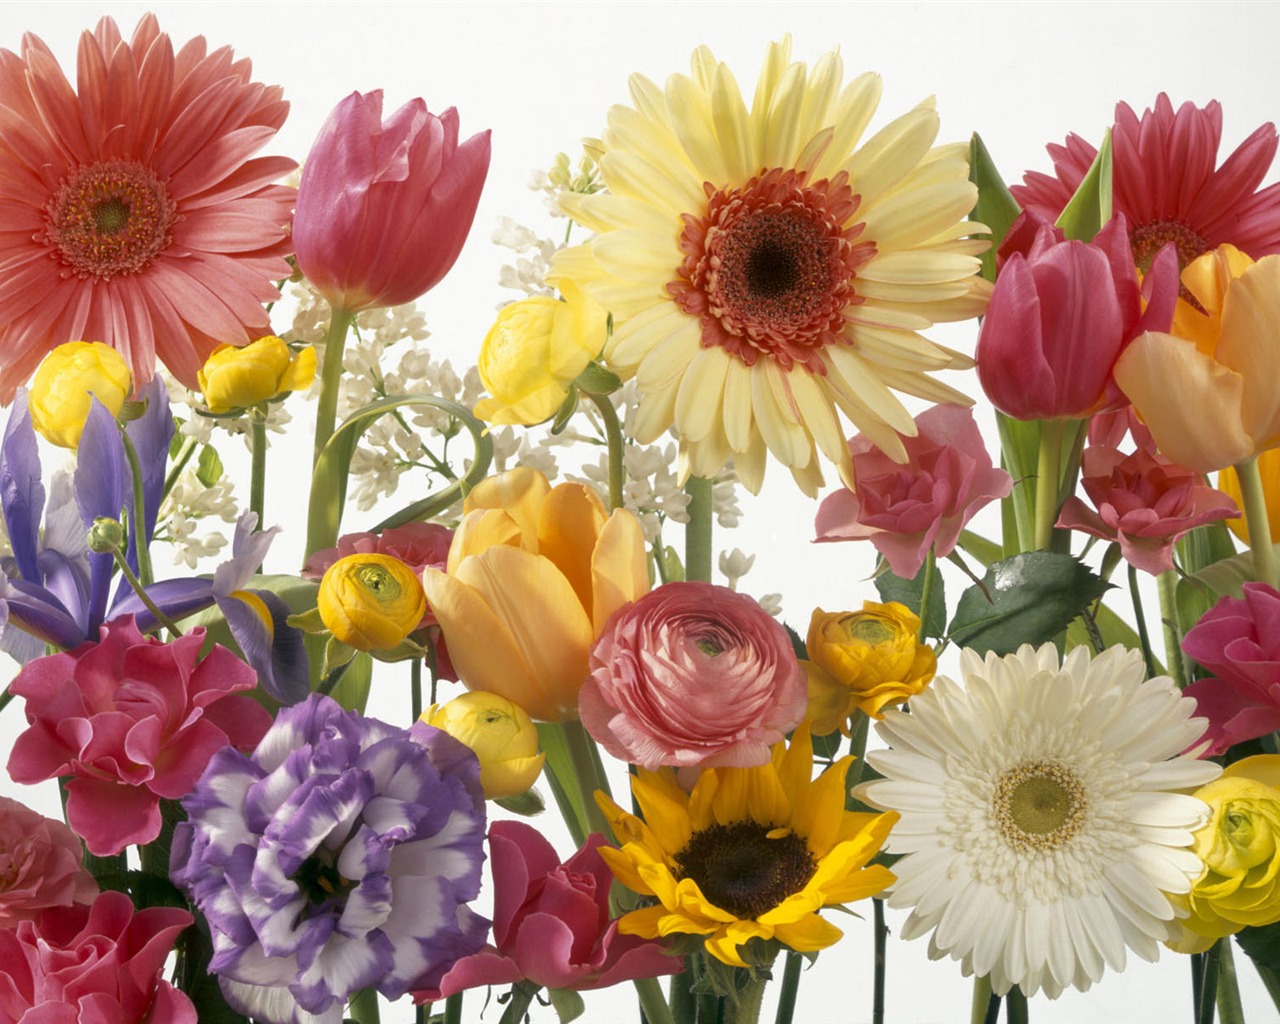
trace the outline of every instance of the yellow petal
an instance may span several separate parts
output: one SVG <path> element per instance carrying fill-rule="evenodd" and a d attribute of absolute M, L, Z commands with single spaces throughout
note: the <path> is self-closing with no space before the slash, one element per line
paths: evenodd
<path fill-rule="evenodd" d="M 1265 450 L 1280 441 L 1280 387 L 1276 384 L 1280 371 L 1280 256 L 1270 256 L 1263 259 L 1247 270 L 1233 283 L 1226 297 L 1222 320 L 1222 332 L 1216 353 L 1217 360 L 1239 373 L 1245 385 L 1241 418 L 1246 432 L 1253 438 L 1255 451 Z"/>
<path fill-rule="evenodd" d="M 446 570 L 452 574 L 464 558 L 481 553 L 491 547 L 500 546 L 522 547 L 523 536 L 520 526 L 505 510 L 498 508 L 486 508 L 473 511 L 464 516 L 455 533 L 450 548 Z"/>
<path fill-rule="evenodd" d="M 841 930 L 816 914 L 812 914 L 795 923 L 777 926 L 774 930 L 774 937 L 788 947 L 799 952 L 812 952 L 827 948 L 839 940 L 844 935 Z"/>
<path fill-rule="evenodd" d="M 641 525 L 634 515 L 626 510 L 620 509 L 613 512 L 601 530 L 592 555 L 590 567 L 593 588 L 591 609 L 594 633 L 598 636 L 616 611 L 647 593 L 650 588 L 647 554 Z"/>
<path fill-rule="evenodd" d="M 504 510 L 515 520 L 525 538 L 527 549 L 534 550 L 538 529 L 540 507 L 551 489 L 546 477 L 538 471 L 525 467 L 519 467 L 508 472 L 484 479 L 469 492 L 464 502 L 464 512 L 487 508 Z"/>
<path fill-rule="evenodd" d="M 594 490 L 582 484 L 569 482 L 554 487 L 541 505 L 538 523 L 538 553 L 552 562 L 572 587 L 583 610 L 593 607 L 592 585 L 592 560 L 594 547 L 607 516 L 602 502 Z"/>

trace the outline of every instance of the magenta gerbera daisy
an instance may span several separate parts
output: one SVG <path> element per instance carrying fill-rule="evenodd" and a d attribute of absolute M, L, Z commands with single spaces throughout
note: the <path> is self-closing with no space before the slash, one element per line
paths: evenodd
<path fill-rule="evenodd" d="M 1181 267 L 1226 242 L 1257 258 L 1280 251 L 1280 183 L 1257 190 L 1277 151 L 1277 131 L 1271 122 L 1258 127 L 1219 167 L 1216 162 L 1222 133 L 1222 109 L 1216 100 L 1201 108 L 1187 101 L 1175 111 L 1167 95 L 1162 92 L 1140 119 L 1126 103 L 1117 104 L 1112 132 L 1114 209 L 1128 220 L 1136 264 L 1145 272 L 1160 249 L 1170 241 L 1176 244 Z M 1061 145 L 1047 146 L 1056 173 L 1027 172 L 1023 185 L 1010 189 L 1020 205 L 1053 220 L 1059 215 L 1095 158 L 1097 149 L 1073 133 Z"/>
<path fill-rule="evenodd" d="M 152 378 L 157 357 L 180 380 L 192 388 L 204 359 L 218 343 L 245 343 L 270 331 L 263 303 L 279 296 L 272 282 L 288 276 L 289 228 L 294 190 L 274 183 L 297 165 L 286 157 L 250 157 L 276 134 L 289 109 L 279 88 L 250 81 L 250 61 L 236 61 L 229 47 L 209 53 L 202 36 L 175 51 L 153 15 L 147 14 L 128 43 L 109 17 L 81 36 L 74 89 L 45 43 L 26 34 L 20 55 L 0 49 L 0 373 L 0 401 L 7 402 L 52 347 L 71 340 L 105 341 L 126 356 L 139 383 Z"/>

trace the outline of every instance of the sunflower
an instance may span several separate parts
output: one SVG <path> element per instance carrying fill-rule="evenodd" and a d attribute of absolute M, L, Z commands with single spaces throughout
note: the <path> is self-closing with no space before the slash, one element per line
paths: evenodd
<path fill-rule="evenodd" d="M 623 846 L 599 850 L 618 880 L 636 893 L 656 899 L 656 904 L 626 913 L 619 921 L 620 932 L 648 938 L 678 934 L 704 935 L 707 951 L 726 965 L 746 967 L 738 948 L 755 938 L 775 941 L 803 953 L 832 946 L 843 932 L 817 915 L 817 910 L 874 895 L 894 881 L 888 868 L 866 864 L 879 850 L 898 815 L 857 813 L 845 811 L 845 777 L 852 757 L 844 757 L 815 780 L 811 779 L 813 751 L 807 727 L 800 727 L 789 745 L 775 744 L 770 764 L 753 768 L 715 768 L 702 771 L 690 794 L 679 787 L 670 768 L 654 773 L 642 769 L 632 778 L 632 790 L 644 820 L 624 811 L 601 793 L 596 796 Z"/>
<path fill-rule="evenodd" d="M 888 906 L 912 910 L 900 933 L 908 940 L 931 932 L 929 956 L 960 960 L 964 974 L 990 975 L 993 991 L 1001 995 L 1017 984 L 1027 996 L 1043 989 L 1052 999 L 1069 985 L 1082 991 L 1101 978 L 1105 966 L 1121 971 L 1129 948 L 1148 961 L 1157 959 L 1160 943 L 1179 932 L 1168 893 L 1187 894 L 1203 866 L 1190 847 L 1194 831 L 1209 819 L 1205 803 L 1181 793 L 1210 781 L 1222 771 L 1217 765 L 1178 754 L 1199 740 L 1206 723 L 1166 676 L 1145 680 L 1139 652 L 1114 646 L 1091 660 L 1087 648 L 1075 648 L 1061 665 L 1053 644 L 1037 648 L 1026 645 L 1008 656 L 960 654 L 965 688 L 943 676 L 910 702 L 911 714 L 890 710 L 876 730 L 893 749 L 870 752 L 867 761 L 886 777 L 858 788 L 859 797 L 902 814 L 886 848 L 903 856 L 893 864 L 898 878 Z"/>
<path fill-rule="evenodd" d="M 929 100 L 858 145 L 880 99 L 879 76 L 864 73 L 843 87 L 839 54 L 826 54 L 812 70 L 790 61 L 788 40 L 771 45 L 749 110 L 730 71 L 704 47 L 694 52 L 691 77 L 672 75 L 664 90 L 639 75 L 629 81 L 634 107 L 614 107 L 598 149 L 604 192 L 563 196 L 564 212 L 596 233 L 588 243 L 560 252 L 554 273 L 577 281 L 615 320 L 605 359 L 623 377 L 636 376 L 642 395 L 635 427 L 638 440 L 649 444 L 674 424 L 689 474 L 715 476 L 730 459 L 747 488 L 759 491 L 767 449 L 786 465 L 804 491 L 813 497 L 822 482 L 818 450 L 852 483 L 850 459 L 837 409 L 896 461 L 907 459 L 899 435 L 915 436 L 912 417 L 890 388 L 934 402 L 968 403 L 967 397 L 927 376 L 929 371 L 970 367 L 971 360 L 920 335 L 935 323 L 970 318 L 985 308 L 986 285 L 975 276 L 986 242 L 965 237 L 985 229 L 964 220 L 976 201 L 964 144 L 933 147 L 940 121 Z"/>

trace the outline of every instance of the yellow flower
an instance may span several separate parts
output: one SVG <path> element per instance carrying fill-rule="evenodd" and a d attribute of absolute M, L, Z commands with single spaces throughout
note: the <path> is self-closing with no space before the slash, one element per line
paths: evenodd
<path fill-rule="evenodd" d="M 1267 508 L 1268 519 L 1272 538 L 1280 538 L 1280 448 L 1273 448 L 1258 454 L 1257 464 Z M 1239 507 L 1243 509 L 1243 502 L 1238 476 L 1233 466 L 1222 469 L 1218 479 L 1218 488 L 1232 498 Z M 1226 525 L 1246 544 L 1250 543 L 1247 521 L 1243 517 L 1226 520 Z"/>
<path fill-rule="evenodd" d="M 432 705 L 422 716 L 422 721 L 444 731 L 471 749 L 480 761 L 482 787 L 487 799 L 496 799 L 527 793 L 542 771 L 545 755 L 538 752 L 538 734 L 532 721 L 520 706 L 498 695 L 484 692 L 467 692 L 442 705 Z"/>
<path fill-rule="evenodd" d="M 324 625 L 339 640 L 361 651 L 390 649 L 402 642 L 418 625 L 427 608 L 422 586 L 412 568 L 393 556 L 371 553 L 347 555 L 333 563 L 322 577 L 318 594 L 318 609 Z"/>
<path fill-rule="evenodd" d="M 807 727 L 798 728 L 790 745 L 776 744 L 769 764 L 753 768 L 718 768 L 703 770 L 690 794 L 679 787 L 670 768 L 655 773 L 640 769 L 631 782 L 642 818 L 626 812 L 601 793 L 596 796 L 622 846 L 599 850 L 620 883 L 657 903 L 631 912 L 619 919 L 619 932 L 653 938 L 679 933 L 705 935 L 707 952 L 729 966 L 746 966 L 737 948 L 753 939 L 776 940 L 796 951 L 810 952 L 829 947 L 843 934 L 816 911 L 874 895 L 895 881 L 889 869 L 868 863 L 877 853 L 899 815 L 845 811 L 846 773 L 853 757 L 843 757 L 816 780 L 812 779 L 812 746 Z"/>
<path fill-rule="evenodd" d="M 475 406 L 476 416 L 497 424 L 538 424 L 552 417 L 565 399 L 570 384 L 600 352 L 605 342 L 607 313 L 580 292 L 572 282 L 562 283 L 563 302 L 547 296 L 534 296 L 505 306 L 483 341 L 477 365 L 481 380 L 492 397 L 481 399 Z"/>
<path fill-rule="evenodd" d="M 30 388 L 29 407 L 34 429 L 54 445 L 76 450 L 94 397 L 98 399 L 114 417 L 118 416 L 133 387 L 132 376 L 128 364 L 116 350 L 100 342 L 73 341 L 59 345 L 46 357 L 37 370 Z"/>
<path fill-rule="evenodd" d="M 452 663 L 467 688 L 500 694 L 523 707 L 535 720 L 554 721 L 577 718 L 577 693 L 588 675 L 588 650 L 615 611 L 649 591 L 645 543 L 638 520 L 624 509 L 608 514 L 595 492 L 581 484 L 563 483 L 552 489 L 543 475 L 522 467 L 481 482 L 467 495 L 463 519 L 451 544 L 446 573 L 427 567 L 422 578 L 426 595 L 445 636 Z"/>
<path fill-rule="evenodd" d="M 637 74 L 629 80 L 633 105 L 612 107 L 598 158 L 604 192 L 562 195 L 563 212 L 597 233 L 593 240 L 558 254 L 553 268 L 560 279 L 573 279 L 614 317 L 615 331 L 604 354 L 607 365 L 625 378 L 635 375 L 643 398 L 636 417 L 636 439 L 649 444 L 675 425 L 689 472 L 710 478 L 732 458 L 736 472 L 753 493 L 760 489 L 767 450 L 788 467 L 805 493 L 814 496 L 822 481 L 818 450 L 852 483 L 846 433 L 837 409 L 892 458 L 907 461 L 899 435 L 915 436 L 913 417 L 890 389 L 938 402 L 970 403 L 965 396 L 927 376 L 932 371 L 970 367 L 973 361 L 918 334 L 940 321 L 962 320 L 982 313 L 990 289 L 976 276 L 986 242 L 965 237 L 985 229 L 965 221 L 978 196 L 969 179 L 968 142 L 933 148 L 940 122 L 930 99 L 863 140 L 880 98 L 880 77 L 865 73 L 842 87 L 842 59 L 833 51 L 810 69 L 791 61 L 789 40 L 771 46 L 749 107 L 730 69 L 703 47 L 693 53 L 691 76 L 674 75 L 663 89 Z"/>
<path fill-rule="evenodd" d="M 806 644 L 808 655 L 809 714 L 815 734 L 826 735 L 838 728 L 847 731 L 846 721 L 855 708 L 878 720 L 885 704 L 900 704 L 923 689 L 934 676 L 937 658 L 931 647 L 917 642 L 920 619 L 905 606 L 896 602 L 881 604 L 867 601 L 860 612 L 828 613 L 819 608 L 813 611 Z"/>
<path fill-rule="evenodd" d="M 1171 946 L 1181 952 L 1203 952 L 1219 938 L 1236 933 L 1246 926 L 1263 926 L 1280 920 L 1280 755 L 1259 755 L 1240 760 L 1227 767 L 1219 779 L 1197 790 L 1194 795 L 1210 806 L 1211 820 L 1194 834 L 1194 851 L 1204 863 L 1204 870 L 1187 896 L 1177 895 L 1169 897 L 1191 915 L 1181 920 L 1182 934 Z"/>
<path fill-rule="evenodd" d="M 285 392 L 301 390 L 310 386 L 316 372 L 316 352 L 308 346 L 292 359 L 289 348 L 281 338 L 268 335 L 244 346 L 219 345 L 210 355 L 198 374 L 198 382 L 208 409 L 217 414 L 236 408 L 251 406 Z"/>
<path fill-rule="evenodd" d="M 1188 304 L 1180 303 L 1170 334 L 1147 332 L 1130 343 L 1115 365 L 1115 379 L 1151 431 L 1158 447 L 1168 458 L 1195 471 L 1205 473 L 1240 463 L 1280 443 L 1280 381 L 1275 368 L 1280 362 L 1280 256 L 1268 256 L 1256 262 L 1227 244 L 1194 260 L 1182 273 L 1182 283 L 1206 312 L 1200 313 Z"/>

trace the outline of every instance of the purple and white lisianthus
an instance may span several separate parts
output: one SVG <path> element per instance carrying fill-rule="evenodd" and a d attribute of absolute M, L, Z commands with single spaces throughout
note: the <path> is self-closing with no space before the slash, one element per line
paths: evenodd
<path fill-rule="evenodd" d="M 177 826 L 172 847 L 171 874 L 209 921 L 214 951 L 210 965 L 232 1007 L 270 1024 L 339 1024 L 348 995 L 371 986 L 392 1001 L 413 988 L 435 987 L 455 961 L 482 948 L 489 924 L 465 905 L 479 894 L 486 814 L 475 755 L 448 735 L 421 722 L 406 730 L 349 712 L 327 697 L 317 695 L 284 710 L 250 757 L 228 748 L 215 755 L 193 792 L 182 801 L 189 820 Z"/>

